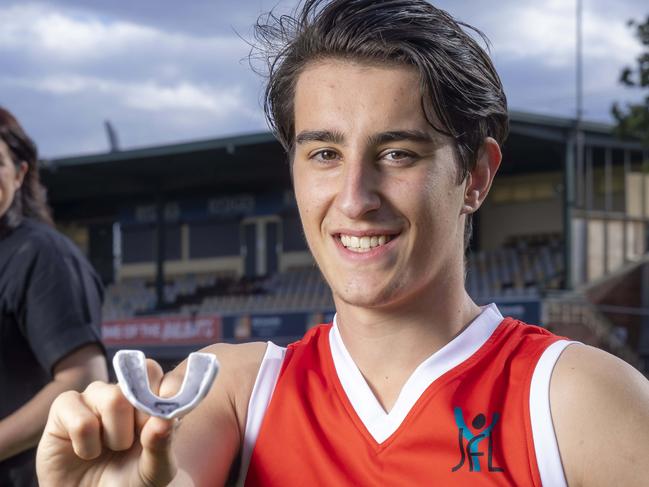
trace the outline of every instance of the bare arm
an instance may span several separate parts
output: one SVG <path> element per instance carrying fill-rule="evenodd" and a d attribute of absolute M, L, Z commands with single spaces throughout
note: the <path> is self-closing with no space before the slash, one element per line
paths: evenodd
<path fill-rule="evenodd" d="M 118 485 L 141 486 L 158 486 L 167 485 L 186 486 L 221 485 L 225 482 L 231 465 L 240 447 L 248 400 L 266 347 L 263 343 L 240 345 L 217 344 L 205 350 L 216 354 L 221 364 L 221 370 L 209 394 L 199 406 L 185 417 L 176 429 L 173 422 L 147 416 L 133 409 L 116 385 L 94 382 L 82 393 L 67 392 L 58 397 L 51 408 L 47 424 L 37 452 L 37 468 L 40 485 L 46 487 L 64 484 L 110 486 Z M 148 361 L 149 379 L 153 393 L 163 396 L 174 395 L 181 384 L 185 363 L 163 377 L 160 367 L 154 361 Z"/>
<path fill-rule="evenodd" d="M 81 390 L 94 380 L 107 380 L 107 373 L 105 359 L 99 347 L 94 344 L 81 347 L 65 357 L 55 365 L 53 373 L 53 380 L 44 387 L 30 400 L 10 415 L 0 421 L 0 461 L 37 445 L 45 426 L 49 409 L 55 398 L 61 393 L 67 390 Z"/>
<path fill-rule="evenodd" d="M 261 361 L 266 349 L 266 343 L 251 343 L 242 345 L 216 344 L 202 351 L 215 353 L 221 364 L 221 370 L 211 393 L 199 407 L 182 420 L 175 446 L 180 473 L 177 479 L 178 485 L 184 485 L 181 480 L 191 478 L 195 487 L 224 485 L 233 462 L 241 447 L 244 433 L 248 404 Z M 178 376 L 171 378 L 172 383 L 181 380 L 184 369 L 184 363 L 173 372 Z M 160 392 L 165 393 L 166 385 L 164 381 Z M 170 390 L 176 390 L 178 385 L 171 385 Z"/>
<path fill-rule="evenodd" d="M 550 391 L 552 414 L 565 473 L 570 487 L 602 487 L 616 485 L 628 487 L 647 486 L 646 467 L 649 463 L 649 383 L 638 371 L 619 359 L 603 351 L 583 345 L 572 345 L 566 349 L 559 360 L 553 374 Z"/>

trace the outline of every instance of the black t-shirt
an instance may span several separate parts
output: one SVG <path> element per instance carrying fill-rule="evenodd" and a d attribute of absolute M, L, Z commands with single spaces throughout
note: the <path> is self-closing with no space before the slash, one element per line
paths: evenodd
<path fill-rule="evenodd" d="M 101 305 L 103 297 L 103 289 L 98 276 L 78 248 L 68 239 L 49 226 L 30 219 L 24 219 L 18 227 L 0 239 L 0 420 L 9 415 L 28 401 L 53 378 L 52 373 L 54 365 L 77 348 L 90 343 L 100 343 Z M 34 449 L 0 462 L 0 485 L 32 485 L 25 471 L 33 471 Z M 23 481 L 16 476 L 25 476 Z"/>

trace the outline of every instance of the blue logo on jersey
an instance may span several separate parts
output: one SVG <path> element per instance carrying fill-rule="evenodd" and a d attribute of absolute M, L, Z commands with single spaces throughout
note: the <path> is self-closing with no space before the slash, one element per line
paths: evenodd
<path fill-rule="evenodd" d="M 475 416 L 471 424 L 473 428 L 477 433 L 476 435 L 468 428 L 465 422 L 461 407 L 454 407 L 454 414 L 455 422 L 458 428 L 458 441 L 461 458 L 459 462 L 456 466 L 452 468 L 452 473 L 461 470 L 468 458 L 468 467 L 470 472 L 481 472 L 480 457 L 484 456 L 484 452 L 479 451 L 479 444 L 486 438 L 488 439 L 487 466 L 489 472 L 504 472 L 502 468 L 493 465 L 493 429 L 497 423 L 500 416 L 498 413 L 494 413 L 490 424 L 486 426 L 486 419 L 485 415 L 481 413 Z"/>

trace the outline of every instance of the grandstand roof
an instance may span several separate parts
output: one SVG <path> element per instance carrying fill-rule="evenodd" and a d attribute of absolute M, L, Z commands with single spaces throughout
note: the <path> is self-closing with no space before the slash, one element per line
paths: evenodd
<path fill-rule="evenodd" d="M 42 161 L 44 168 L 55 169 L 62 166 L 79 165 L 98 163 L 108 163 L 126 160 L 183 155 L 197 152 L 217 150 L 224 150 L 232 154 L 239 147 L 271 142 L 275 142 L 275 137 L 269 132 L 258 133 L 234 136 L 222 138 L 201 140 L 148 147 L 83 156 L 77 156 L 51 159 Z"/>
<path fill-rule="evenodd" d="M 114 213 L 117 201 L 122 205 L 127 201 L 149 201 L 158 194 L 168 196 L 206 191 L 223 193 L 282 187 L 290 187 L 290 179 L 285 156 L 281 147 L 270 133 L 259 133 L 239 136 L 152 147 L 43 161 L 42 178 L 47 187 L 50 202 L 58 207 L 92 201 L 95 206 L 94 213 L 98 211 L 97 205 L 104 207 L 106 213 Z"/>
<path fill-rule="evenodd" d="M 526 135 L 536 138 L 564 143 L 575 128 L 577 123 L 575 119 L 538 114 L 526 112 L 510 111 L 510 134 Z M 586 144 L 602 146 L 609 146 L 622 149 L 641 150 L 642 146 L 638 140 L 622 140 L 614 135 L 614 126 L 607 123 L 588 121 L 580 121 L 580 128 L 584 132 Z"/>

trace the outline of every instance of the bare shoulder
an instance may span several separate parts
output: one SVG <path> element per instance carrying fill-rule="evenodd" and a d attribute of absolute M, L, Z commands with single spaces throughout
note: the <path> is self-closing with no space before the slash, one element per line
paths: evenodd
<path fill-rule="evenodd" d="M 233 462 L 242 445 L 248 404 L 260 366 L 267 348 L 267 343 L 253 343 L 233 345 L 218 343 L 202 349 L 202 352 L 215 354 L 220 363 L 220 370 L 213 386 L 205 399 L 183 419 L 182 425 L 178 431 L 175 447 L 179 466 L 193 481 L 195 486 L 223 485 Z M 184 362 L 166 375 L 161 388 L 170 383 L 169 392 L 177 390 L 184 374 L 186 363 Z"/>
<path fill-rule="evenodd" d="M 201 350 L 202 352 L 215 354 L 221 365 L 223 372 L 228 373 L 233 369 L 237 369 L 238 373 L 242 372 L 241 368 L 249 368 L 258 369 L 260 365 L 267 348 L 267 343 L 263 342 L 253 342 L 249 343 L 237 344 L 219 343 L 213 344 Z"/>
<path fill-rule="evenodd" d="M 550 389 L 551 411 L 565 473 L 570 487 L 583 487 L 622 485 L 630 487 L 646 485 L 646 473 L 644 469 L 649 463 L 649 383 L 643 375 L 627 363 L 604 351 L 584 345 L 575 344 L 566 348 L 559 359 L 553 372 Z"/>
<path fill-rule="evenodd" d="M 200 351 L 214 354 L 219 361 L 221 381 L 232 393 L 235 408 L 239 413 L 247 411 L 247 406 L 259 369 L 267 348 L 267 342 L 252 342 L 243 344 L 234 344 L 218 343 L 209 346 Z"/>
<path fill-rule="evenodd" d="M 215 354 L 220 364 L 220 370 L 213 388 L 207 399 L 207 403 L 221 402 L 225 401 L 230 403 L 240 422 L 246 411 L 248 402 L 262 361 L 268 345 L 263 342 L 251 342 L 253 343 L 238 344 L 216 343 L 202 349 L 201 352 Z M 174 376 L 176 383 L 183 377 L 187 361 L 183 361 L 178 367 L 168 374 Z"/>

